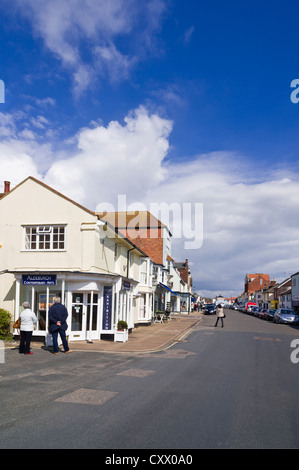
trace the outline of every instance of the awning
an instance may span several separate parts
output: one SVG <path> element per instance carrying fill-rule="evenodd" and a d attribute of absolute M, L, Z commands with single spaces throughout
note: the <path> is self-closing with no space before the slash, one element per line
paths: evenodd
<path fill-rule="evenodd" d="M 180 294 L 173 292 L 169 287 L 165 285 L 160 282 L 159 285 L 163 287 L 164 288 L 169 291 L 176 296 L 179 296 Z"/>

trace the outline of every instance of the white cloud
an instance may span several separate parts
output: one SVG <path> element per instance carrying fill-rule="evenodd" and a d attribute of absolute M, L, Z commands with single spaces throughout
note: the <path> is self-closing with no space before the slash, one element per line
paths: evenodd
<path fill-rule="evenodd" d="M 103 0 L 54 0 L 50 2 L 46 0 L 17 0 L 20 11 L 30 19 L 35 36 L 42 38 L 47 48 L 60 59 L 64 67 L 72 71 L 73 77 L 75 94 L 78 95 L 88 88 L 98 73 L 102 75 L 107 71 L 112 80 L 127 78 L 130 69 L 144 54 L 144 50 L 151 50 L 153 43 L 153 34 L 158 29 L 165 8 L 163 0 L 146 0 L 142 3 L 138 0 L 115 0 L 111 1 Z M 84 42 L 85 56 L 81 51 Z M 132 34 L 137 34 L 136 40 L 132 39 Z M 129 41 L 119 40 L 129 37 Z M 127 48 L 127 53 L 122 49 Z"/>
<path fill-rule="evenodd" d="M 11 182 L 13 186 L 14 186 L 26 178 L 30 175 L 41 179 L 41 175 L 38 171 L 34 159 L 30 153 L 30 146 L 27 146 L 25 142 L 17 141 L 11 141 L 6 143 L 0 142 L 0 155 L 1 177 L 2 181 L 6 180 Z M 1 193 L 4 188 L 0 188 Z"/>
<path fill-rule="evenodd" d="M 184 39 L 184 43 L 187 44 L 189 43 L 193 34 L 195 30 L 194 26 L 192 26 L 185 32 Z"/>
<path fill-rule="evenodd" d="M 54 162 L 45 178 L 47 183 L 61 190 L 66 190 L 69 196 L 82 203 L 94 210 L 99 202 L 107 202 L 116 204 L 118 194 L 127 194 L 131 200 L 142 200 L 146 191 L 158 185 L 165 178 L 165 172 L 162 163 L 169 149 L 168 137 L 172 129 L 172 123 L 154 114 L 150 115 L 143 106 L 125 116 L 123 125 L 115 121 L 110 122 L 108 126 L 99 125 L 93 129 L 87 128 L 80 131 L 77 136 L 79 152 L 71 158 L 61 160 Z"/>
<path fill-rule="evenodd" d="M 181 240 L 174 241 L 174 247 L 181 258 L 188 257 L 195 261 L 192 271 L 199 290 L 210 285 L 210 290 L 227 295 L 232 291 L 242 293 L 243 281 L 247 272 L 265 272 L 277 277 L 283 277 L 285 272 L 297 271 L 299 258 L 296 248 L 299 240 L 299 227 L 297 214 L 299 205 L 299 179 L 287 180 L 282 173 L 280 178 L 272 179 L 268 172 L 264 177 L 270 180 L 245 183 L 247 173 L 245 164 L 242 172 L 242 158 L 229 153 L 213 153 L 215 154 L 198 156 L 193 162 L 169 166 L 168 180 L 151 194 L 157 200 L 189 202 L 201 202 L 204 206 L 203 231 L 203 246 L 198 250 L 189 252 L 183 249 L 183 244 Z"/>
<path fill-rule="evenodd" d="M 128 78 L 131 69 L 138 60 L 136 57 L 130 57 L 121 53 L 115 46 L 113 43 L 112 43 L 101 46 L 97 46 L 94 50 L 94 54 L 96 58 L 97 69 L 103 74 L 107 71 L 110 78 L 112 82 L 117 82 Z"/>

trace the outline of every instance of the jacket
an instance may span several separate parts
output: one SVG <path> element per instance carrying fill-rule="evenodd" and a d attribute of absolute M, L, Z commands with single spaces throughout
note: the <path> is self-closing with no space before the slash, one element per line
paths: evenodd
<path fill-rule="evenodd" d="M 33 331 L 34 329 L 34 324 L 37 323 L 37 318 L 34 312 L 30 311 L 32 310 L 28 308 L 22 311 L 20 315 L 21 322 L 20 329 L 22 331 Z"/>
<path fill-rule="evenodd" d="M 54 303 L 49 309 L 48 313 L 49 327 L 49 332 L 52 333 L 59 330 L 59 329 L 66 330 L 67 330 L 68 326 L 66 322 L 66 320 L 68 316 L 68 312 L 65 306 L 60 303 Z M 61 326 L 57 325 L 58 320 L 59 321 L 61 322 Z"/>
<path fill-rule="evenodd" d="M 218 306 L 216 309 L 216 313 L 217 317 L 224 317 L 224 311 L 222 307 L 219 308 Z"/>

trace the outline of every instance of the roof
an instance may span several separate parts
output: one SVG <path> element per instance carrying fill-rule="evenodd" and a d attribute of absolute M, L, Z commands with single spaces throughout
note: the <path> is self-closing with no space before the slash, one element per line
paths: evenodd
<path fill-rule="evenodd" d="M 31 180 L 38 184 L 42 186 L 46 189 L 65 199 L 66 200 L 92 215 L 96 216 L 95 212 L 91 211 L 85 207 L 69 198 L 56 190 L 37 179 L 31 176 L 30 176 L 21 182 L 8 192 L 1 195 L 0 200 L 2 200 L 16 190 L 22 185 L 28 181 L 29 180 Z"/>
<path fill-rule="evenodd" d="M 270 278 L 269 274 L 255 273 L 257 274 L 246 274 L 246 278 L 251 279 L 253 279 L 259 276 L 267 280 L 270 280 Z"/>
<path fill-rule="evenodd" d="M 117 212 L 96 212 L 97 218 L 107 221 L 114 226 L 118 228 L 134 228 L 134 230 L 137 226 L 140 228 L 167 228 L 167 226 L 154 216 L 148 211 L 121 211 Z"/>

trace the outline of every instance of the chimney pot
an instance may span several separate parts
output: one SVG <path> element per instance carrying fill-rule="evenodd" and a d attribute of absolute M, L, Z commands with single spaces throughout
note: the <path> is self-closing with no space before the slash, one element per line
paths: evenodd
<path fill-rule="evenodd" d="M 6 193 L 10 192 L 10 182 L 8 181 L 4 181 L 4 193 Z"/>

